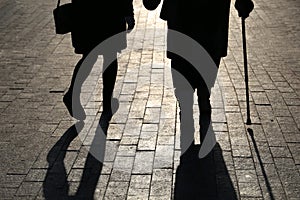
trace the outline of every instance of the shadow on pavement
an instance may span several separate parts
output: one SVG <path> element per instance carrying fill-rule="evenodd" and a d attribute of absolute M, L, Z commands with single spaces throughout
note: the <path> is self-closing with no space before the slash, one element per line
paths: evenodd
<path fill-rule="evenodd" d="M 217 143 L 212 151 L 204 158 L 200 159 L 197 157 L 200 149 L 200 145 L 196 145 L 193 151 L 194 159 L 187 161 L 181 162 L 177 169 L 176 174 L 175 183 L 174 200 L 183 200 L 187 199 L 192 200 L 197 200 L 201 199 L 206 200 L 216 200 L 220 199 L 229 200 L 238 200 L 237 195 L 232 182 L 229 175 L 226 165 L 224 161 L 221 146 Z"/>
<path fill-rule="evenodd" d="M 274 200 L 275 198 L 273 194 L 272 188 L 271 186 L 266 172 L 264 166 L 259 150 L 255 139 L 253 130 L 250 128 L 247 129 L 247 130 L 251 138 L 251 140 L 257 156 L 261 170 L 264 178 L 268 193 L 269 193 L 269 196 L 270 200 Z"/>
<path fill-rule="evenodd" d="M 103 165 L 104 156 L 104 152 L 101 152 L 102 159 L 96 158 L 92 155 L 95 155 L 89 151 L 85 162 L 83 171 L 79 185 L 76 189 L 76 193 L 72 195 L 69 194 L 70 186 L 71 182 L 67 180 L 68 176 L 64 160 L 66 156 L 68 147 L 71 143 L 78 135 L 84 124 L 83 122 L 78 122 L 69 128 L 57 142 L 52 148 L 49 152 L 47 156 L 47 160 L 49 165 L 45 179 L 43 185 L 43 192 L 45 199 L 49 200 L 72 199 L 76 199 L 93 200 L 97 184 L 99 180 L 101 173 Z M 102 126 L 98 126 L 97 130 L 92 142 L 97 144 L 100 137 L 103 141 L 101 142 L 104 146 L 96 149 L 101 151 L 105 151 L 105 140 L 105 136 L 98 136 L 101 131 L 107 132 L 109 122 L 102 117 L 101 116 L 99 123 Z"/>

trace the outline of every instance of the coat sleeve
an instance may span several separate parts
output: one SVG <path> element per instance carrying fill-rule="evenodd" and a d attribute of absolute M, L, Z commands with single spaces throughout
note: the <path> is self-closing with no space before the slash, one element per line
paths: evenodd
<path fill-rule="evenodd" d="M 177 14 L 178 4 L 178 0 L 164 0 L 162 6 L 160 14 L 160 18 L 167 21 L 170 20 L 174 19 L 175 18 Z"/>
<path fill-rule="evenodd" d="M 123 2 L 124 16 L 132 16 L 134 15 L 133 0 L 120 0 Z"/>

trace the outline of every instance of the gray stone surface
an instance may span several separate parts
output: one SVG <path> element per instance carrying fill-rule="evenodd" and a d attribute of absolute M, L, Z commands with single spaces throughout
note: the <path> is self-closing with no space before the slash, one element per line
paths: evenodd
<path fill-rule="evenodd" d="M 119 107 L 110 124 L 107 138 L 104 162 L 102 164 L 89 154 L 88 150 L 93 141 L 101 109 L 102 81 L 99 77 L 102 61 L 100 57 L 84 86 L 85 90 L 82 98 L 88 117 L 80 134 L 75 139 L 74 132 L 75 119 L 71 118 L 62 102 L 62 98 L 69 85 L 74 66 L 81 56 L 74 54 L 69 34 L 63 35 L 55 35 L 52 11 L 56 5 L 55 1 L 9 0 L 0 0 L 0 155 L 0 199 L 93 199 L 171 199 L 185 195 L 196 195 L 197 199 L 286 200 L 300 199 L 300 153 L 300 54 L 299 43 L 300 5 L 298 1 L 290 0 L 268 0 L 254 1 L 255 9 L 246 21 L 249 71 L 250 100 L 252 125 L 246 125 L 246 108 L 242 46 L 241 25 L 232 1 L 230 23 L 228 56 L 222 59 L 216 84 L 212 91 L 213 126 L 218 142 L 209 159 L 184 165 L 180 164 L 179 127 L 178 106 L 173 92 L 169 61 L 165 55 L 166 23 L 159 18 L 160 7 L 155 11 L 150 12 L 142 7 L 142 1 L 134 0 L 136 27 L 128 36 L 128 49 L 119 55 L 119 69 L 114 96 L 119 100 Z M 94 83 L 98 83 L 97 88 L 91 88 Z M 196 131 L 200 127 L 195 123 Z"/>

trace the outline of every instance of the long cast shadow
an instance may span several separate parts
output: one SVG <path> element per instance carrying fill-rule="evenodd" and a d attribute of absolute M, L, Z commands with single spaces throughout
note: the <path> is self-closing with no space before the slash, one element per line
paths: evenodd
<path fill-rule="evenodd" d="M 69 195 L 70 185 L 67 178 L 68 176 L 64 160 L 67 153 L 67 148 L 76 137 L 84 125 L 83 122 L 79 122 L 70 127 L 56 143 L 49 152 L 47 156 L 48 166 L 47 173 L 45 179 L 43 183 L 43 191 L 45 199 L 49 200 L 72 199 L 79 199 L 90 200 L 94 199 L 95 190 L 100 177 L 103 165 L 105 146 L 106 141 L 105 138 L 108 128 L 109 122 L 108 120 L 100 116 L 99 126 L 97 127 L 95 135 L 92 142 L 92 146 L 99 143 L 98 139 L 102 139 L 101 143 L 104 146 L 97 147 L 98 151 L 102 151 L 100 155 L 103 158 L 99 158 L 99 156 L 94 156 L 93 152 L 89 151 L 85 163 L 80 183 L 75 195 Z M 103 133 L 103 131 L 105 135 L 99 135 L 99 133 Z"/>
<path fill-rule="evenodd" d="M 228 170 L 224 161 L 221 146 L 217 143 L 214 148 L 205 158 L 199 159 L 198 157 L 198 153 L 200 149 L 200 145 L 196 145 L 192 153 L 194 158 L 186 162 L 181 162 L 176 171 L 175 185 L 174 198 L 176 200 L 218 200 L 237 200 L 238 198 L 232 182 L 229 175 Z"/>
<path fill-rule="evenodd" d="M 258 159 L 261 170 L 263 175 L 268 192 L 270 196 L 268 197 L 272 200 L 274 200 L 275 199 L 273 193 L 272 188 L 269 181 L 267 174 L 264 167 L 258 147 L 256 141 L 254 137 L 254 133 L 252 129 L 250 128 L 247 129 L 247 130 L 250 136 L 253 143 L 254 148 Z"/>

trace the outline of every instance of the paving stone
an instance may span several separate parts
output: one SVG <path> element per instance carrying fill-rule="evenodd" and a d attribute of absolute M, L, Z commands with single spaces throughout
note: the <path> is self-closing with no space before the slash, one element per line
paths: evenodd
<path fill-rule="evenodd" d="M 26 175 L 9 175 L 5 174 L 1 176 L 1 188 L 13 188 L 17 189 L 21 184 L 23 182 Z"/>
<path fill-rule="evenodd" d="M 131 170 L 133 166 L 134 161 L 134 157 L 122 156 L 116 156 L 115 161 L 114 159 L 114 164 L 113 168 L 115 169 L 124 170 Z"/>
<path fill-rule="evenodd" d="M 151 188 L 150 195 L 153 196 L 163 196 L 163 198 L 167 198 L 168 196 L 170 199 L 171 191 L 171 187 L 172 183 L 171 182 L 163 181 L 152 181 L 151 184 Z"/>
<path fill-rule="evenodd" d="M 128 193 L 128 197 L 127 195 L 126 199 L 134 199 L 132 200 L 140 199 L 140 200 L 144 199 L 148 199 L 149 197 L 149 189 L 133 188 L 129 188 Z"/>
<path fill-rule="evenodd" d="M 25 179 L 25 181 L 37 182 L 42 181 L 40 182 L 44 181 L 47 171 L 48 170 L 42 169 L 31 169 L 27 175 Z"/>
<path fill-rule="evenodd" d="M 77 121 L 70 117 L 62 101 L 62 95 L 66 92 L 75 65 L 82 55 L 73 53 L 70 34 L 60 35 L 55 34 L 51 15 L 44 11 L 55 8 L 55 2 L 32 2 L 0 0 L 0 74 L 0 120 L 1 183 L 0 192 L 2 199 L 50 199 L 49 191 L 65 199 L 71 198 L 78 199 L 173 199 L 176 179 L 176 170 L 180 163 L 180 137 L 179 110 L 172 86 L 170 60 L 166 58 L 165 46 L 167 23 L 159 18 L 161 3 L 155 11 L 148 12 L 143 6 L 141 1 L 134 0 L 136 27 L 128 36 L 128 48 L 119 54 L 119 70 L 114 95 L 119 100 L 119 107 L 111 121 L 107 136 L 106 151 L 103 166 L 90 168 L 89 146 L 93 140 L 92 130 L 96 127 L 101 112 L 102 82 L 100 77 L 102 61 L 100 57 L 83 87 L 82 101 L 88 115 L 80 138 L 76 138 L 70 142 L 66 137 L 66 131 Z M 240 19 L 232 3 L 228 45 L 228 55 L 221 60 L 218 75 L 218 79 L 212 91 L 213 125 L 218 144 L 223 152 L 214 149 L 214 159 L 219 199 L 259 200 L 264 199 L 299 199 L 299 141 L 300 119 L 299 41 L 297 37 L 298 32 L 299 6 L 295 1 L 277 1 L 263 0 L 255 3 L 255 8 L 246 21 L 251 118 L 252 124 L 246 126 L 246 100 Z M 89 183 L 82 180 L 84 174 L 92 171 L 91 180 L 98 183 Z M 195 121 L 198 120 L 197 102 L 195 101 Z M 219 187 L 225 181 L 231 185 L 227 187 Z M 199 136 L 196 132 L 196 142 L 199 143 Z M 81 188 L 85 183 L 85 193 Z M 99 86 L 93 88 L 96 81 Z M 200 129 L 197 123 L 194 128 Z M 248 133 L 253 132 L 253 137 Z M 54 187 L 49 187 L 50 182 Z"/>
<path fill-rule="evenodd" d="M 152 174 L 153 161 L 154 157 L 154 152 L 148 151 L 138 151 L 135 158 L 133 169 L 132 173 L 137 174 Z"/>
<path fill-rule="evenodd" d="M 298 132 L 299 134 L 299 130 L 297 126 L 292 117 L 277 117 L 277 120 L 280 126 L 283 133 L 292 132 L 296 132 L 294 133 Z"/>
<path fill-rule="evenodd" d="M 104 161 L 106 162 L 110 162 L 114 161 L 116 155 L 118 150 L 118 142 L 112 141 L 106 141 L 106 145 L 105 152 Z"/>
<path fill-rule="evenodd" d="M 104 198 L 107 199 L 122 199 L 126 198 L 128 188 L 129 184 L 128 182 L 109 182 Z"/>
<path fill-rule="evenodd" d="M 104 196 L 106 191 L 109 178 L 109 175 L 102 175 L 102 173 L 97 184 L 94 196 L 94 198 L 99 199 L 104 199 Z"/>
<path fill-rule="evenodd" d="M 172 159 L 174 151 L 173 146 L 169 145 L 163 145 L 157 144 L 156 148 L 155 157 L 164 157 L 168 158 L 171 157 Z"/>
<path fill-rule="evenodd" d="M 290 199 L 295 199 L 300 198 L 299 189 L 299 183 L 295 183 L 297 184 L 290 184 L 285 187 L 285 191 L 287 195 L 287 198 Z"/>
<path fill-rule="evenodd" d="M 137 136 L 122 136 L 122 138 L 120 142 L 120 145 L 137 145 L 138 141 L 139 141 L 139 137 Z"/>
<path fill-rule="evenodd" d="M 17 196 L 35 196 L 37 195 L 39 191 L 42 186 L 42 183 L 40 182 L 23 182 L 19 188 L 18 189 L 16 193 Z"/>
<path fill-rule="evenodd" d="M 124 129 L 125 125 L 123 124 L 110 124 L 107 136 L 107 140 L 121 140 L 122 137 L 122 133 Z"/>
<path fill-rule="evenodd" d="M 286 147 L 270 147 L 271 152 L 273 157 L 275 158 L 282 157 L 284 158 L 291 157 L 291 153 L 290 153 L 288 148 Z"/>
<path fill-rule="evenodd" d="M 288 144 L 290 151 L 292 154 L 294 161 L 296 165 L 299 165 L 300 161 L 300 158 L 298 153 L 299 151 L 300 145 L 297 143 L 293 144 L 295 143 L 291 143 L 289 144 Z"/>
<path fill-rule="evenodd" d="M 175 120 L 173 119 L 161 119 L 159 125 L 159 130 L 158 134 L 161 135 L 175 135 Z"/>
<path fill-rule="evenodd" d="M 134 157 L 136 152 L 136 146 L 132 145 L 133 146 L 127 145 L 120 145 L 118 149 L 117 156 L 132 157 Z"/>
<path fill-rule="evenodd" d="M 142 127 L 142 131 L 145 132 L 157 132 L 158 130 L 158 125 L 156 124 L 143 124 Z"/>
<path fill-rule="evenodd" d="M 231 149 L 230 145 L 228 132 L 215 132 L 216 139 L 218 142 L 218 143 L 223 151 L 230 151 Z"/>
<path fill-rule="evenodd" d="M 130 184 L 130 188 L 147 189 L 151 188 L 150 187 L 151 177 L 151 175 L 146 175 L 140 174 L 142 175 L 137 174 L 133 174 L 132 176 L 131 174 Z"/>
<path fill-rule="evenodd" d="M 248 158 L 252 157 L 252 154 L 250 149 L 249 146 L 235 145 L 237 146 L 232 146 L 232 151 L 233 157 L 241 157 Z"/>
<path fill-rule="evenodd" d="M 259 185 L 258 182 L 250 182 L 246 183 L 244 182 L 240 182 L 238 183 L 241 197 L 262 197 L 262 193 Z"/>
<path fill-rule="evenodd" d="M 294 133 L 292 132 L 290 133 L 284 133 L 283 136 L 287 143 L 299 143 L 300 141 L 300 133 L 294 132 Z"/>
<path fill-rule="evenodd" d="M 157 107 L 160 108 L 162 103 L 162 96 L 160 95 L 150 95 L 148 98 L 148 100 L 146 105 L 147 109 L 149 106 L 149 108 L 153 108 Z M 153 92 L 153 89 L 152 91 L 150 87 L 150 92 L 154 93 Z"/>
<path fill-rule="evenodd" d="M 134 100 L 132 103 L 132 105 L 130 109 L 129 118 L 135 118 L 140 119 L 144 117 L 145 109 L 147 100 L 141 99 L 136 99 L 136 96 Z"/>
<path fill-rule="evenodd" d="M 113 167 L 113 162 L 104 162 L 103 165 L 103 169 L 102 167 L 101 173 L 107 175 L 111 174 Z"/>
<path fill-rule="evenodd" d="M 259 181 L 261 186 L 264 199 L 286 199 L 286 196 L 283 188 L 279 180 L 278 179 L 268 178 L 267 178 L 263 176 L 258 176 Z"/>
<path fill-rule="evenodd" d="M 134 136 L 139 135 L 142 128 L 142 122 L 141 120 L 137 120 L 131 119 L 133 120 L 128 120 L 128 122 L 126 123 L 123 135 L 126 136 Z"/>
<path fill-rule="evenodd" d="M 254 169 L 254 166 L 253 159 L 251 158 L 237 157 L 233 159 L 234 163 L 234 166 L 236 170 L 241 169 L 245 169 L 243 170 L 250 169 L 248 170 Z"/>
<path fill-rule="evenodd" d="M 238 182 L 257 182 L 257 178 L 256 171 L 254 170 L 236 170 L 236 173 Z"/>
<path fill-rule="evenodd" d="M 227 126 L 227 124 L 225 123 L 213 123 L 213 130 L 217 132 L 227 132 L 228 131 Z"/>
<path fill-rule="evenodd" d="M 173 169 L 154 169 L 153 171 L 152 180 L 150 181 L 162 181 L 171 182 L 173 177 L 172 170 Z"/>
<path fill-rule="evenodd" d="M 174 136 L 158 136 L 157 140 L 157 144 L 160 145 L 173 145 L 174 143 Z"/>
<path fill-rule="evenodd" d="M 15 193 L 17 192 L 17 188 L 8 188 L 4 187 L 3 189 L 1 186 L 0 191 L 2 197 L 0 198 L 7 199 L 14 199 L 16 198 Z"/>
<path fill-rule="evenodd" d="M 142 132 L 140 136 L 140 138 L 138 142 L 138 146 L 137 149 L 140 150 L 150 150 L 154 151 L 156 148 L 157 137 L 157 133 L 155 132 Z"/>
<path fill-rule="evenodd" d="M 172 168 L 173 164 L 173 162 L 172 157 L 155 157 L 154 159 L 154 163 L 153 168 L 155 169 Z"/>
<path fill-rule="evenodd" d="M 110 180 L 108 181 L 112 182 L 116 181 L 117 182 L 121 181 L 124 182 L 129 182 L 131 177 L 131 169 L 125 168 L 114 168 L 112 172 L 111 173 Z"/>
<path fill-rule="evenodd" d="M 159 108 L 146 108 L 146 110 L 144 118 L 144 123 L 159 123 L 160 111 L 162 110 Z"/>

